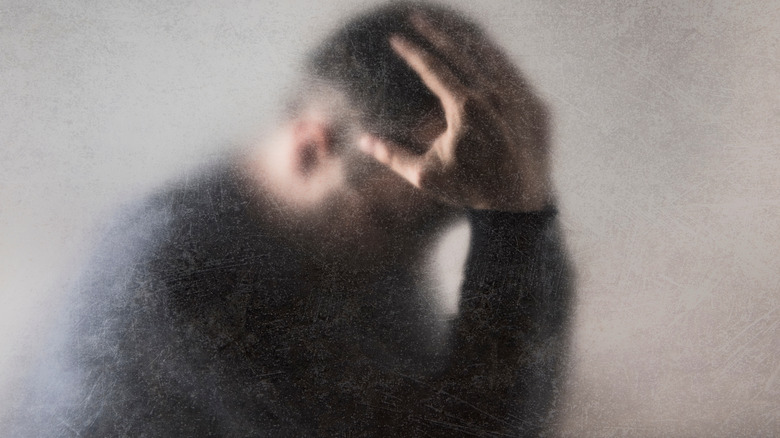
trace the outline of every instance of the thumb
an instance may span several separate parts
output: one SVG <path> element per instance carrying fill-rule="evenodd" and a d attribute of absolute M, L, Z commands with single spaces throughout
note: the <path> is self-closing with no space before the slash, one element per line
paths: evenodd
<path fill-rule="evenodd" d="M 359 141 L 359 147 L 362 151 L 388 167 L 418 188 L 420 187 L 420 177 L 424 156 L 415 154 L 404 147 L 369 134 L 364 134 Z"/>

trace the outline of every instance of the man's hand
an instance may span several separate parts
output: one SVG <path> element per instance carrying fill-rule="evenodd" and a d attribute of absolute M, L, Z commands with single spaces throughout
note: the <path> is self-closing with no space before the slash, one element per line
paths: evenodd
<path fill-rule="evenodd" d="M 542 209 L 552 200 L 549 176 L 546 113 L 538 99 L 533 95 L 509 61 L 483 37 L 461 29 L 451 23 L 435 23 L 419 13 L 410 18 L 416 30 L 447 59 L 452 68 L 424 49 L 397 35 L 389 39 L 393 49 L 415 71 L 430 90 L 440 99 L 446 118 L 447 129 L 434 140 L 425 154 L 414 154 L 403 147 L 369 135 L 364 136 L 360 143 L 361 149 L 389 167 L 417 187 L 445 202 L 467 208 L 509 211 L 534 211 Z"/>

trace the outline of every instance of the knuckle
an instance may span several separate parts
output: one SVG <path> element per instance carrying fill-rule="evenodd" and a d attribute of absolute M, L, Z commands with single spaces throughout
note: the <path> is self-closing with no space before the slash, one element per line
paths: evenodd
<path fill-rule="evenodd" d="M 448 127 L 455 133 L 457 137 L 460 137 L 462 133 L 468 129 L 468 126 L 472 124 L 479 114 L 478 109 L 479 105 L 474 97 L 462 93 L 453 97 L 452 106 L 454 110 L 448 113 Z"/>
<path fill-rule="evenodd" d="M 393 156 L 390 151 L 387 147 L 378 147 L 375 152 L 375 158 L 382 163 L 387 164 L 392 164 L 393 160 Z"/>

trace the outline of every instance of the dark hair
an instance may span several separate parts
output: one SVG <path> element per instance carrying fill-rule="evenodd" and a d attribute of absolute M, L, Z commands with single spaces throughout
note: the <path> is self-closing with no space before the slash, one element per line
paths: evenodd
<path fill-rule="evenodd" d="M 439 6 L 402 2 L 383 6 L 352 19 L 328 38 L 311 53 L 305 65 L 307 74 L 317 82 L 323 82 L 344 93 L 350 105 L 358 111 L 362 125 L 372 133 L 409 147 L 414 147 L 410 137 L 412 130 L 422 118 L 433 111 L 441 111 L 439 100 L 425 85 L 416 73 L 393 51 L 388 40 L 391 35 L 398 34 L 431 52 L 436 56 L 446 62 L 414 29 L 409 20 L 410 14 L 419 10 L 432 20 L 445 17 L 450 20 L 456 20 L 461 27 L 478 31 L 475 26 L 453 11 Z"/>

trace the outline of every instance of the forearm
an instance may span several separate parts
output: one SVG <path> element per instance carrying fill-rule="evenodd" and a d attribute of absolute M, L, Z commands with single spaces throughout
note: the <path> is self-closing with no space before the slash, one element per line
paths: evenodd
<path fill-rule="evenodd" d="M 481 429 L 502 430 L 517 433 L 533 431 L 543 423 L 555 393 L 556 378 L 560 371 L 565 342 L 570 293 L 568 272 L 553 209 L 540 212 L 515 214 L 487 211 L 469 211 L 472 228 L 472 239 L 458 318 L 454 327 L 454 338 L 451 365 L 439 382 L 434 404 L 440 406 L 439 411 L 458 417 L 465 427 L 472 425 Z"/>

